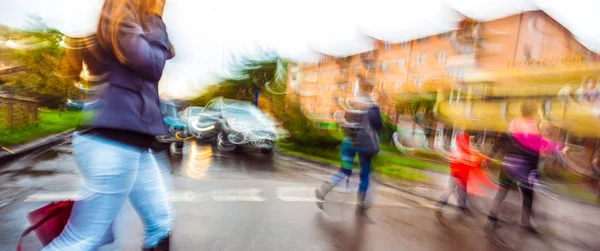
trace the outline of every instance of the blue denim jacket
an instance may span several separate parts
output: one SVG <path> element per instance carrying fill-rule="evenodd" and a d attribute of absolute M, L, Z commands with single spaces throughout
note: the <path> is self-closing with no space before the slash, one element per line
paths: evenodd
<path fill-rule="evenodd" d="M 100 95 L 100 103 L 96 109 L 96 116 L 91 125 L 93 127 L 126 130 L 154 136 L 167 134 L 168 130 L 163 120 L 158 92 L 158 83 L 162 75 L 166 60 L 172 58 L 169 41 L 165 25 L 160 17 L 154 16 L 149 19 L 148 29 L 144 30 L 134 22 L 123 22 L 118 29 L 119 44 L 127 62 L 120 62 L 112 52 L 106 48 L 95 50 L 97 53 L 88 53 L 86 61 L 90 72 L 95 75 L 101 75 L 107 73 L 106 77 L 107 87 Z"/>

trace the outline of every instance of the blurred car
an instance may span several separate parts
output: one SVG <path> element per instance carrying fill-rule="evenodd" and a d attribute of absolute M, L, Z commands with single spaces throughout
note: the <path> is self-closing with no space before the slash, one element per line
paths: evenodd
<path fill-rule="evenodd" d="M 161 107 L 164 118 L 164 120 L 165 124 L 169 127 L 169 131 L 174 134 L 175 133 L 184 131 L 186 127 L 186 121 L 183 120 L 179 114 L 177 105 L 171 102 L 161 100 Z"/>
<path fill-rule="evenodd" d="M 193 137 L 202 142 L 214 142 L 219 132 L 218 127 L 218 123 L 220 118 L 213 113 L 209 112 L 206 108 L 202 107 L 194 106 L 190 106 L 185 109 L 180 115 L 180 120 L 185 123 L 185 137 Z"/>
<path fill-rule="evenodd" d="M 85 104 L 84 102 L 77 100 L 72 99 L 68 99 L 66 103 L 62 105 L 63 108 L 67 110 L 81 110 L 84 108 Z"/>
<path fill-rule="evenodd" d="M 271 154 L 274 148 L 277 133 L 276 128 L 276 123 L 270 119 L 259 109 L 249 102 L 233 100 L 221 98 L 216 98 L 207 104 L 202 113 L 207 125 L 213 121 L 217 121 L 218 131 L 216 141 L 218 149 L 225 151 L 229 151 L 244 148 L 251 148 L 260 150 L 263 154 Z"/>

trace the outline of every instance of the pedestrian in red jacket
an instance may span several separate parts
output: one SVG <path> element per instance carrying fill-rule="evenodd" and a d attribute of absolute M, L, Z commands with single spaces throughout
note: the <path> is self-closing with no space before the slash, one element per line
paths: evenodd
<path fill-rule="evenodd" d="M 480 154 L 471 147 L 469 138 L 470 136 L 467 132 L 456 135 L 456 149 L 451 153 L 450 160 L 451 175 L 450 182 L 450 189 L 442 195 L 438 202 L 438 209 L 446 205 L 450 196 L 456 191 L 458 196 L 459 207 L 462 213 L 467 214 L 469 213 L 466 203 L 467 197 L 467 183 L 471 172 L 476 168 L 480 168 L 483 162 L 487 157 Z M 442 213 L 439 209 L 437 213 Z"/>

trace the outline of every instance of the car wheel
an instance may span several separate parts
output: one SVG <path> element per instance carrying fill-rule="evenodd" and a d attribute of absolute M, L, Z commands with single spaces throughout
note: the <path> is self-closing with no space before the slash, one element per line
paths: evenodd
<path fill-rule="evenodd" d="M 265 155 L 271 155 L 273 154 L 273 150 L 272 148 L 270 149 L 261 149 L 261 153 Z"/>
<path fill-rule="evenodd" d="M 236 149 L 234 148 L 238 147 L 234 144 L 233 144 L 227 140 L 227 136 L 224 133 L 220 132 L 217 138 L 217 146 L 218 150 L 225 151 L 231 151 Z"/>
<path fill-rule="evenodd" d="M 178 143 L 179 142 L 173 142 L 170 147 L 169 150 L 169 152 L 172 158 L 177 158 L 175 159 L 182 158 L 183 154 L 183 145 Z"/>

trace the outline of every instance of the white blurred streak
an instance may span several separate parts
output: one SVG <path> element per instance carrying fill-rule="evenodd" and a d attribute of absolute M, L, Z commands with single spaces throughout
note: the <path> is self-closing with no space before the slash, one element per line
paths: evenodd
<path fill-rule="evenodd" d="M 169 35 L 176 49 L 177 57 L 166 65 L 166 78 L 161 85 L 167 85 L 169 92 L 177 96 L 192 95 L 216 80 L 215 76 L 226 74 L 231 55 L 256 54 L 260 52 L 255 45 L 259 45 L 274 50 L 285 58 L 297 61 L 317 61 L 320 52 L 336 56 L 345 56 L 366 51 L 371 48 L 372 40 L 366 36 L 390 42 L 402 42 L 450 31 L 457 28 L 457 24 L 463 16 L 482 21 L 488 21 L 540 8 L 572 32 L 577 39 L 590 50 L 600 53 L 600 30 L 595 27 L 600 21 L 600 16 L 596 13 L 600 8 L 600 1 L 596 0 L 384 0 L 315 0 L 297 1 L 263 0 L 246 1 L 242 0 L 167 0 L 164 19 L 168 28 Z M 21 0 L 17 1 L 5 1 L 0 9 L 0 22 L 15 26 L 22 26 L 25 12 L 40 15 L 49 24 L 70 35 L 86 34 L 94 31 L 103 0 Z"/>
<path fill-rule="evenodd" d="M 63 4 L 62 9 L 58 12 L 63 14 L 62 18 L 64 21 L 62 26 L 58 28 L 65 34 L 71 36 L 83 36 L 95 33 L 98 22 L 100 12 L 103 6 L 104 0 L 88 0 L 84 1 L 78 0 L 63 0 L 62 3 Z"/>
<path fill-rule="evenodd" d="M 441 0 L 443 4 L 447 7 L 457 11 L 463 15 L 475 20 L 484 21 L 489 21 L 506 17 L 527 11 L 537 10 L 538 9 L 535 5 L 534 0 Z"/>
<path fill-rule="evenodd" d="M 378 0 L 374 0 L 368 5 L 361 8 L 363 13 L 364 18 L 359 23 L 362 30 L 371 36 L 378 39 L 391 42 L 403 42 L 429 36 L 454 30 L 457 26 L 457 24 L 462 18 L 459 14 L 452 10 L 447 8 L 438 0 L 408 1 Z"/>
<path fill-rule="evenodd" d="M 567 1 L 561 0 L 535 0 L 538 7 L 574 34 L 575 38 L 581 43 L 589 49 L 597 53 L 600 53 L 600 29 L 597 27 L 600 22 L 600 15 L 598 15 L 598 10 L 600 10 L 600 1 L 596 0 L 571 0 Z"/>

